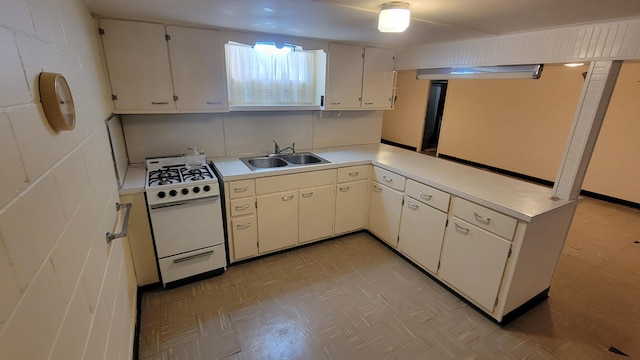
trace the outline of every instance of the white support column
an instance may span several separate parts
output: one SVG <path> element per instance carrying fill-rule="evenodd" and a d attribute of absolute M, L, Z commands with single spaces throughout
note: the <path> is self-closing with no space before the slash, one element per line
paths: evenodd
<path fill-rule="evenodd" d="M 566 200 L 578 198 L 590 159 L 614 89 L 622 61 L 596 61 L 591 63 L 585 82 L 569 136 L 564 155 L 557 174 L 553 190 L 553 197 Z"/>

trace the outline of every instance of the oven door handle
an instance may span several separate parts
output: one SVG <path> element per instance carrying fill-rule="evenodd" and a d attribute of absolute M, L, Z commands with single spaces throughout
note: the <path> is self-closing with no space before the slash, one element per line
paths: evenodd
<path fill-rule="evenodd" d="M 214 196 L 210 196 L 202 198 L 190 200 L 186 200 L 164 203 L 155 205 L 151 205 L 149 206 L 151 210 L 183 205 L 195 203 L 206 202 L 215 199 L 219 198 L 219 195 L 212 195 Z"/>

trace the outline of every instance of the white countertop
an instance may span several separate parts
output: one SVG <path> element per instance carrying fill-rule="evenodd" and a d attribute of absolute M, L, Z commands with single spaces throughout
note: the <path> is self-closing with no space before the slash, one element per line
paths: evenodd
<path fill-rule="evenodd" d="M 331 162 L 327 164 L 310 165 L 294 167 L 251 170 L 235 156 L 209 158 L 214 164 L 223 181 L 229 181 L 287 174 L 371 163 L 409 178 L 449 193 L 469 200 L 527 222 L 535 221 L 535 217 L 575 202 L 564 200 L 551 200 L 552 189 L 499 174 L 383 144 L 372 144 L 308 150 Z M 128 168 L 120 195 L 144 191 L 145 164 L 131 164 Z"/>

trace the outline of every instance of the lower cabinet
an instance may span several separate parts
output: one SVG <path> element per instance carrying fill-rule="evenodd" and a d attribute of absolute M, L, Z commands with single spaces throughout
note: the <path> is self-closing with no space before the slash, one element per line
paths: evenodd
<path fill-rule="evenodd" d="M 258 255 L 258 229 L 256 216 L 254 215 L 245 216 L 231 219 L 231 230 L 234 243 L 234 247 L 233 247 L 235 258 L 238 259 L 246 258 Z"/>
<path fill-rule="evenodd" d="M 437 272 L 447 219 L 447 214 L 406 195 L 405 196 L 399 233 L 398 250 L 405 254 L 415 262 L 434 274 Z"/>
<path fill-rule="evenodd" d="M 267 195 L 257 196 L 257 204 L 259 244 L 259 253 L 264 253 L 292 246 L 298 244 L 298 212 L 299 208 L 298 199 L 298 190 L 271 194 Z"/>
<path fill-rule="evenodd" d="M 365 228 L 368 210 L 367 191 L 368 193 L 368 180 L 349 182 L 336 185 L 335 229 L 335 234 L 342 234 L 358 230 Z"/>
<path fill-rule="evenodd" d="M 397 247 L 400 220 L 402 208 L 403 193 L 397 191 L 377 182 L 373 182 L 371 186 L 370 199 L 370 207 L 368 229 L 393 247 Z"/>
<path fill-rule="evenodd" d="M 440 278 L 490 312 L 492 312 L 497 302 L 497 298 L 511 246 L 510 242 L 455 217 L 451 217 L 446 233 L 441 258 L 441 264 L 439 272 Z"/>
<path fill-rule="evenodd" d="M 332 236 L 334 232 L 335 194 L 335 185 L 324 186 L 299 190 L 299 233 L 298 242 L 303 243 Z"/>
<path fill-rule="evenodd" d="M 120 195 L 120 203 L 131 203 L 132 205 L 129 222 L 128 237 L 137 280 L 138 286 L 146 285 L 156 283 L 160 281 L 153 242 L 144 193 L 139 193 Z"/>

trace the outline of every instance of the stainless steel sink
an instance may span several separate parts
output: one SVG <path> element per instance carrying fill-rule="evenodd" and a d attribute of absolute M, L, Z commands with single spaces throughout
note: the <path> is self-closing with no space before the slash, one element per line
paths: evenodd
<path fill-rule="evenodd" d="M 314 154 L 308 153 L 297 153 L 293 154 L 287 155 L 283 157 L 287 162 L 300 165 L 307 164 L 321 163 L 324 160 Z"/>
<path fill-rule="evenodd" d="M 309 152 L 301 152 L 303 153 L 298 153 L 283 155 L 257 156 L 251 157 L 241 157 L 240 160 L 253 171 L 261 169 L 304 166 L 318 164 L 330 163 L 328 160 L 324 159 L 319 156 Z"/>
<path fill-rule="evenodd" d="M 289 164 L 281 158 L 277 157 L 257 157 L 246 160 L 249 164 L 256 168 L 270 168 L 287 166 Z"/>

